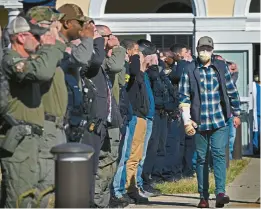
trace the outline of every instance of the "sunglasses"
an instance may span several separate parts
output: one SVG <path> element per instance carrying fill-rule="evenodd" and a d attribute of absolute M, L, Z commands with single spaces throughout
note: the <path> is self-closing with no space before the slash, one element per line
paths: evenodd
<path fill-rule="evenodd" d="M 102 35 L 103 38 L 108 37 L 106 38 L 110 38 L 113 34 L 109 34 L 107 35 Z"/>
<path fill-rule="evenodd" d="M 85 26 L 84 25 L 84 22 L 82 21 L 76 20 L 81 27 Z"/>

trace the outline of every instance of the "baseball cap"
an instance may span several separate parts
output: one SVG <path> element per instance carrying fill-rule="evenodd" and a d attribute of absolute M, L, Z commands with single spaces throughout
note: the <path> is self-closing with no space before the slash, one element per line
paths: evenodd
<path fill-rule="evenodd" d="M 9 35 L 13 35 L 19 33 L 27 32 L 31 32 L 34 35 L 38 35 L 40 36 L 46 33 L 49 30 L 46 28 L 40 27 L 31 23 L 25 18 L 21 16 L 17 16 L 14 20 L 10 22 L 11 23 L 7 26 L 7 30 L 9 34 Z"/>
<path fill-rule="evenodd" d="M 206 46 L 208 46 L 214 48 L 214 43 L 212 38 L 207 36 L 203 36 L 205 37 L 201 37 L 198 41 L 197 47 Z"/>
<path fill-rule="evenodd" d="M 156 54 L 157 50 L 155 45 L 149 41 L 145 39 L 141 39 L 137 41 L 137 42 L 139 46 L 139 50 L 144 54 L 142 55 L 148 56 L 146 55 Z"/>
<path fill-rule="evenodd" d="M 64 15 L 63 20 L 76 20 L 80 21 L 85 22 L 93 21 L 90 17 L 84 16 L 83 12 L 80 7 L 74 4 L 65 4 L 58 8 L 58 10 L 59 12 L 65 14 L 65 17 Z"/>
<path fill-rule="evenodd" d="M 34 6 L 36 7 L 32 7 L 26 14 L 26 17 L 30 19 L 31 19 L 32 24 L 33 22 L 38 23 L 45 23 L 47 24 L 54 21 L 60 20 L 66 15 L 54 9 L 47 6 Z"/>
<path fill-rule="evenodd" d="M 19 0 L 19 3 L 20 1 L 23 5 L 23 9 L 26 13 L 30 8 L 37 6 L 44 6 L 55 7 L 56 5 L 56 0 Z"/>

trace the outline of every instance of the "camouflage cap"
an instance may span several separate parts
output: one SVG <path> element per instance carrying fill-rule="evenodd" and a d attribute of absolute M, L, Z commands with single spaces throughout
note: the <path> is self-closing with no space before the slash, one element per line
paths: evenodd
<path fill-rule="evenodd" d="M 26 14 L 27 17 L 31 19 L 31 20 L 35 22 L 35 24 L 40 23 L 49 23 L 55 21 L 60 20 L 66 15 L 54 9 L 47 6 L 34 6 L 36 7 L 32 7 Z"/>
<path fill-rule="evenodd" d="M 88 22 L 93 21 L 90 17 L 84 16 L 83 12 L 80 7 L 74 4 L 65 4 L 58 8 L 58 11 L 65 14 L 63 20 L 76 20 L 84 22 Z"/>

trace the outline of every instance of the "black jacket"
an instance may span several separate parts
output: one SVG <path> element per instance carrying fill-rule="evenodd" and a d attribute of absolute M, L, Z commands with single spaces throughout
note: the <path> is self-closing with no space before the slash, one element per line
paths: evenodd
<path fill-rule="evenodd" d="M 142 118 L 146 118 L 147 115 L 149 110 L 149 100 L 144 80 L 144 72 L 140 71 L 140 59 L 139 55 L 135 55 L 130 58 L 130 64 L 129 68 L 130 76 L 130 80 L 127 87 L 127 90 L 130 102 L 132 106 L 133 112 L 133 114 L 137 116 Z"/>

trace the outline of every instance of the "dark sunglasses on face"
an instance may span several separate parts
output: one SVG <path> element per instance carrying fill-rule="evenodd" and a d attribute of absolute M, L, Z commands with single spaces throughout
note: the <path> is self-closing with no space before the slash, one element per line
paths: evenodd
<path fill-rule="evenodd" d="M 103 38 L 107 37 L 108 38 L 109 38 L 113 35 L 111 34 L 107 34 L 109 35 L 102 35 Z"/>
<path fill-rule="evenodd" d="M 82 28 L 84 26 L 84 22 L 82 21 L 78 21 L 79 24 Z"/>

